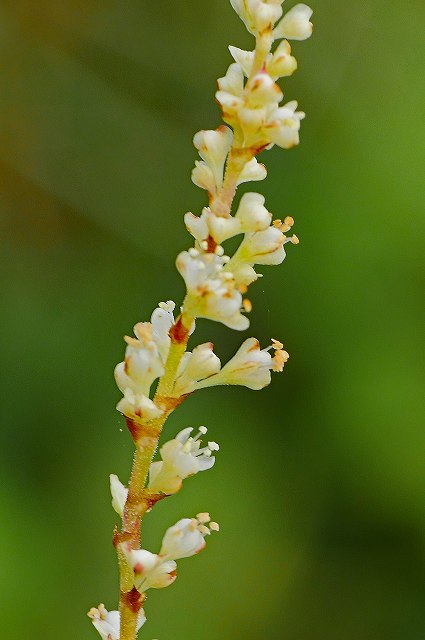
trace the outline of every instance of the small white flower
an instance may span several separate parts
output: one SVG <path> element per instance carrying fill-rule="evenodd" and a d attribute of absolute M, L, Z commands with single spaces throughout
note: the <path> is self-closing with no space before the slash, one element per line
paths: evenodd
<path fill-rule="evenodd" d="M 126 388 L 124 392 L 124 396 L 117 405 L 117 410 L 129 418 L 133 419 L 136 422 L 141 422 L 159 417 L 164 412 L 151 400 L 142 394 L 137 394 L 130 388 Z"/>
<path fill-rule="evenodd" d="M 205 206 L 200 217 L 196 216 L 189 212 L 184 217 L 185 224 L 188 230 L 197 241 L 199 245 L 210 236 L 218 245 L 241 232 L 240 222 L 231 217 L 220 217 L 213 214 L 209 208 Z"/>
<path fill-rule="evenodd" d="M 256 35 L 272 27 L 277 20 L 281 17 L 283 11 L 281 7 L 283 0 L 230 0 L 232 6 L 243 21 L 250 32 Z"/>
<path fill-rule="evenodd" d="M 163 364 L 159 355 L 159 350 L 152 337 L 152 325 L 149 323 L 139 323 L 134 326 L 134 331 L 136 338 L 126 336 L 125 339 L 127 345 L 124 362 L 117 365 L 115 372 L 116 382 L 122 392 L 129 386 L 134 392 L 139 392 L 147 396 L 151 385 L 156 378 L 161 376 L 164 372 Z"/>
<path fill-rule="evenodd" d="M 239 64 L 242 69 L 245 76 L 248 77 L 250 74 L 252 66 L 254 59 L 254 51 L 249 51 L 243 50 L 237 47 L 230 45 L 229 50 L 235 62 Z"/>
<path fill-rule="evenodd" d="M 193 141 L 202 159 L 211 171 L 214 181 L 214 191 L 222 186 L 224 168 L 225 162 L 233 141 L 233 133 L 229 127 L 221 126 L 215 130 L 204 130 L 195 134 Z M 195 179 L 199 179 L 199 167 L 195 172 Z M 204 167 L 202 168 L 204 180 L 206 176 Z M 209 178 L 207 178 L 208 185 L 211 186 Z M 210 192 L 211 190 L 207 187 Z"/>
<path fill-rule="evenodd" d="M 216 523 L 210 523 L 210 527 L 206 526 L 210 519 L 208 514 L 198 514 L 197 518 L 183 518 L 167 530 L 163 538 L 161 550 L 159 555 L 165 559 L 170 560 L 176 560 L 192 556 L 200 552 L 206 545 L 205 540 L 205 536 L 210 534 L 212 530 L 218 530 Z"/>
<path fill-rule="evenodd" d="M 259 390 L 270 384 L 271 380 L 270 370 L 281 371 L 289 356 L 286 351 L 282 350 L 283 345 L 277 341 L 273 340 L 272 346 L 261 350 L 258 340 L 254 338 L 248 338 L 242 345 L 230 361 L 222 368 L 220 372 L 206 380 L 200 382 L 195 386 L 198 389 L 219 385 L 242 385 L 254 390 Z M 271 348 L 275 349 L 275 355 L 273 358 L 269 352 Z"/>
<path fill-rule="evenodd" d="M 216 93 L 216 98 L 222 107 L 223 119 L 231 124 L 235 121 L 235 117 L 240 109 L 243 105 L 244 77 L 242 69 L 239 64 L 235 63 L 230 65 L 225 76 L 218 79 L 218 85 L 219 89 Z"/>
<path fill-rule="evenodd" d="M 283 99 L 283 93 L 279 87 L 264 70 L 253 77 L 246 86 L 247 96 L 247 105 L 253 109 L 257 109 L 265 107 L 271 104 L 277 104 Z"/>
<path fill-rule="evenodd" d="M 286 13 L 273 32 L 274 39 L 286 38 L 294 40 L 304 40 L 310 37 L 312 33 L 313 27 L 312 23 L 309 21 L 313 13 L 312 9 L 305 4 L 301 3 L 296 5 Z"/>
<path fill-rule="evenodd" d="M 204 343 L 194 348 L 192 352 L 186 352 L 181 361 L 177 373 L 176 379 L 173 390 L 173 394 L 177 397 L 192 392 L 194 388 L 195 383 L 216 373 L 220 370 L 221 364 L 219 358 L 213 353 L 213 343 Z"/>
<path fill-rule="evenodd" d="M 125 543 L 121 547 L 133 572 L 133 577 L 134 585 L 141 593 L 151 588 L 165 588 L 174 582 L 176 575 L 176 563 L 172 560 L 166 560 L 158 555 L 142 549 L 136 550 L 129 548 Z"/>
<path fill-rule="evenodd" d="M 266 127 L 267 134 L 270 141 L 285 149 L 291 148 L 299 144 L 299 139 L 300 121 L 305 118 L 305 113 L 301 111 L 296 111 L 298 104 L 296 101 L 292 101 L 281 107 L 274 110 L 269 115 Z"/>
<path fill-rule="evenodd" d="M 178 434 L 175 439 L 169 441 L 162 446 L 160 451 L 162 460 L 151 464 L 150 469 L 148 487 L 150 491 L 170 495 L 177 492 L 181 487 L 183 480 L 190 476 L 209 469 L 215 464 L 215 457 L 211 454 L 220 448 L 215 442 L 208 442 L 208 446 L 201 448 L 201 436 L 207 432 L 206 427 L 201 427 L 195 437 L 191 437 L 192 428 L 185 429 Z"/>
<path fill-rule="evenodd" d="M 272 219 L 271 213 L 264 207 L 265 199 L 261 194 L 250 192 L 243 195 L 241 199 L 236 214 L 236 218 L 241 222 L 241 230 L 246 233 L 251 232 L 261 231 L 268 228 Z"/>
<path fill-rule="evenodd" d="M 152 333 L 152 340 L 157 346 L 162 363 L 164 366 L 168 355 L 171 341 L 169 335 L 169 331 L 175 320 L 173 314 L 176 304 L 170 300 L 165 303 L 161 301 L 157 307 L 153 312 L 151 317 Z"/>
<path fill-rule="evenodd" d="M 112 505 L 115 511 L 122 517 L 124 508 L 128 493 L 128 489 L 122 484 L 117 475 L 111 473 L 110 478 L 110 487 L 112 498 Z"/>
<path fill-rule="evenodd" d="M 297 61 L 294 56 L 291 55 L 291 48 L 287 40 L 283 40 L 279 45 L 273 55 L 268 60 L 266 66 L 266 70 L 274 80 L 292 75 L 297 70 Z"/>
<path fill-rule="evenodd" d="M 94 626 L 101 636 L 102 640 L 119 640 L 120 632 L 120 615 L 118 611 L 107 611 L 103 604 L 99 604 L 98 608 L 92 608 L 87 614 L 91 619 Z M 146 617 L 142 608 L 138 615 L 136 631 L 140 629 L 146 621 Z"/>
<path fill-rule="evenodd" d="M 238 249 L 231 260 L 228 264 L 228 268 L 232 271 L 233 265 L 240 263 L 268 265 L 276 265 L 282 263 L 286 255 L 283 246 L 285 242 L 286 238 L 279 228 L 271 226 L 266 229 L 253 233 L 247 233 Z"/>
<path fill-rule="evenodd" d="M 192 171 L 191 178 L 194 184 L 208 191 L 211 196 L 216 192 L 216 183 L 214 178 L 214 174 L 206 162 L 202 161 L 195 161 L 195 167 Z"/>
<path fill-rule="evenodd" d="M 257 162 L 256 158 L 252 158 L 249 162 L 247 162 L 237 181 L 237 185 L 247 182 L 254 181 L 259 181 L 265 179 L 267 175 L 267 171 L 264 165 Z"/>
<path fill-rule="evenodd" d="M 185 281 L 187 292 L 185 307 L 191 316 L 211 319 L 222 323 L 231 328 L 238 330 L 245 330 L 249 325 L 249 320 L 241 314 L 242 296 L 236 287 L 235 281 L 231 273 L 222 271 L 228 258 L 214 254 L 201 254 L 193 249 L 188 252 L 181 252 L 177 258 L 176 266 Z"/>
<path fill-rule="evenodd" d="M 161 549 L 159 554 L 154 554 L 144 549 L 135 550 L 125 543 L 121 544 L 121 548 L 133 573 L 133 583 L 141 594 L 150 588 L 164 588 L 173 583 L 176 578 L 176 564 L 175 560 L 191 556 L 197 553 L 205 547 L 204 537 L 214 531 L 219 531 L 219 526 L 214 522 L 210 522 L 209 514 L 203 513 L 198 515 L 196 519 L 182 519 L 175 525 L 167 530 L 164 536 Z"/>

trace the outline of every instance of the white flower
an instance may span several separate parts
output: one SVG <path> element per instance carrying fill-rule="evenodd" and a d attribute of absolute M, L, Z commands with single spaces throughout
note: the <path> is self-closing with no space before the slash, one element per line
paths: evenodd
<path fill-rule="evenodd" d="M 191 178 L 194 184 L 208 191 L 212 196 L 216 191 L 216 184 L 213 173 L 209 166 L 203 161 L 195 161 L 195 167 L 192 171 Z"/>
<path fill-rule="evenodd" d="M 297 70 L 297 61 L 294 56 L 291 55 L 291 48 L 287 40 L 283 40 L 279 45 L 273 55 L 268 60 L 266 64 L 266 70 L 273 79 L 290 76 Z"/>
<path fill-rule="evenodd" d="M 177 524 L 167 530 L 164 536 L 159 554 L 154 554 L 143 549 L 135 550 L 125 543 L 121 544 L 121 548 L 127 559 L 129 565 L 133 572 L 133 583 L 141 594 L 150 588 L 163 588 L 170 585 L 176 578 L 176 564 L 175 560 L 191 556 L 197 553 L 205 547 L 204 537 L 214 531 L 219 531 L 219 526 L 214 522 L 210 522 L 209 514 L 201 513 L 196 518 L 180 520 Z"/>
<path fill-rule="evenodd" d="M 193 181 L 197 184 L 200 182 L 204 184 L 210 193 L 214 192 L 222 186 L 224 169 L 225 162 L 233 141 L 233 133 L 229 127 L 221 126 L 215 130 L 204 130 L 197 133 L 194 137 L 193 141 L 203 161 L 210 171 L 206 173 L 205 166 L 198 163 L 192 176 Z M 211 181 L 210 175 L 212 175 L 213 181 Z"/>
<path fill-rule="evenodd" d="M 215 457 L 211 454 L 220 448 L 215 442 L 208 442 L 208 446 L 201 448 L 201 436 L 207 432 L 206 427 L 200 427 L 196 436 L 191 438 L 192 428 L 185 429 L 178 434 L 175 439 L 169 441 L 162 446 L 160 450 L 162 460 L 151 464 L 150 468 L 148 488 L 151 492 L 162 493 L 169 495 L 177 492 L 181 487 L 183 480 L 190 476 L 209 469 L 215 464 Z"/>
<path fill-rule="evenodd" d="M 172 560 L 165 560 L 158 555 L 142 549 L 136 550 L 129 548 L 125 543 L 121 547 L 133 572 L 133 577 L 134 585 L 141 593 L 150 588 L 165 588 L 174 582 L 176 575 L 176 563 Z"/>
<path fill-rule="evenodd" d="M 237 185 L 247 182 L 253 181 L 257 181 L 265 179 L 267 175 L 267 171 L 264 165 L 257 162 L 256 158 L 252 158 L 245 166 L 238 178 Z"/>
<path fill-rule="evenodd" d="M 128 493 L 128 489 L 122 484 L 117 475 L 111 473 L 110 478 L 110 487 L 112 498 L 112 505 L 115 511 L 121 516 L 123 515 L 123 512 Z"/>
<path fill-rule="evenodd" d="M 297 60 L 291 55 L 291 47 L 287 41 L 283 40 L 277 48 L 274 54 L 269 53 L 266 59 L 264 71 L 270 76 L 273 81 L 277 80 L 278 78 L 292 75 L 297 68 Z M 245 76 L 249 77 L 254 59 L 254 51 L 246 51 L 230 45 L 229 49 L 231 54 L 234 59 L 241 67 Z"/>
<path fill-rule="evenodd" d="M 242 385 L 254 390 L 259 390 L 270 384 L 271 380 L 270 370 L 281 371 L 289 356 L 286 351 L 283 351 L 283 346 L 280 342 L 273 340 L 272 346 L 261 350 L 258 340 L 254 338 L 248 338 L 242 345 L 230 361 L 222 368 L 220 372 L 206 380 L 200 382 L 195 386 L 198 389 L 219 385 Z M 269 352 L 271 348 L 275 349 L 275 354 L 273 358 Z"/>
<path fill-rule="evenodd" d="M 305 113 L 301 111 L 295 111 L 298 105 L 297 101 L 292 101 L 281 107 L 276 109 L 269 114 L 266 126 L 265 128 L 270 141 L 285 149 L 288 149 L 299 144 L 299 137 L 300 121 L 305 118 Z"/>
<path fill-rule="evenodd" d="M 167 530 L 163 538 L 161 550 L 159 555 L 167 560 L 176 560 L 192 556 L 200 552 L 205 546 L 205 536 L 210 534 L 214 530 L 218 530 L 218 525 L 210 521 L 209 514 L 204 513 L 198 514 L 197 518 L 183 518 Z M 209 522 L 209 528 L 206 526 Z"/>
<path fill-rule="evenodd" d="M 183 356 L 178 369 L 176 379 L 173 390 L 173 395 L 177 397 L 192 392 L 194 388 L 194 384 L 200 380 L 208 377 L 216 373 L 220 370 L 221 364 L 219 358 L 213 353 L 213 343 L 204 343 L 194 348 L 192 352 L 186 352 Z"/>
<path fill-rule="evenodd" d="M 128 386 L 134 391 L 148 396 L 150 387 L 155 379 L 164 374 L 164 368 L 160 357 L 158 348 L 152 337 L 152 325 L 149 323 L 139 323 L 134 326 L 134 331 L 136 338 L 126 336 L 125 339 L 127 345 L 124 362 L 118 365 L 115 372 L 117 384 L 123 393 Z"/>
<path fill-rule="evenodd" d="M 252 232 L 261 231 L 268 228 L 272 219 L 271 213 L 264 207 L 265 199 L 261 194 L 250 192 L 243 195 L 241 199 L 236 214 L 236 218 L 241 222 L 241 230 L 244 232 Z"/>
<path fill-rule="evenodd" d="M 169 331 L 175 320 L 173 314 L 176 304 L 170 300 L 165 303 L 161 301 L 157 307 L 153 312 L 151 317 L 152 333 L 152 340 L 156 345 L 163 365 L 165 365 L 166 359 L 167 359 L 171 341 L 169 335 Z"/>
<path fill-rule="evenodd" d="M 107 611 L 103 604 L 99 604 L 98 608 L 91 608 L 87 615 L 91 618 L 94 627 L 97 629 L 103 640 L 119 640 L 120 632 L 120 615 L 118 611 Z M 141 608 L 138 614 L 136 632 L 140 629 L 146 621 L 144 610 Z"/>
<path fill-rule="evenodd" d="M 163 410 L 158 407 L 152 400 L 142 394 L 137 394 L 130 388 L 126 388 L 124 392 L 124 396 L 117 405 L 117 410 L 129 418 L 133 419 L 136 422 L 141 422 L 157 418 L 163 413 Z"/>
<path fill-rule="evenodd" d="M 249 326 L 249 320 L 241 314 L 242 296 L 236 287 L 235 280 L 230 272 L 224 272 L 223 268 L 228 258 L 209 253 L 200 255 L 194 248 L 187 252 L 181 252 L 177 258 L 176 265 L 178 270 L 184 279 L 187 289 L 187 294 L 185 305 L 187 311 L 193 318 L 202 317 L 221 322 L 232 329 L 243 330 Z"/>
<path fill-rule="evenodd" d="M 313 12 L 311 8 L 305 4 L 301 3 L 294 6 L 291 10 L 287 12 L 274 30 L 273 35 L 275 39 L 286 38 L 296 40 L 304 40 L 310 37 L 312 33 L 313 27 L 312 23 L 309 21 Z"/>
<path fill-rule="evenodd" d="M 149 396 L 152 383 L 164 374 L 164 367 L 167 359 L 171 341 L 169 335 L 169 331 L 174 322 L 173 312 L 175 307 L 173 300 L 160 304 L 152 313 L 151 322 L 142 322 L 135 325 L 134 330 L 135 338 L 126 336 L 125 340 L 127 344 L 124 361 L 116 366 L 114 374 L 117 385 L 124 395 L 118 404 L 117 409 L 128 417 L 138 422 L 155 418 L 162 414 L 162 410 L 153 403 Z"/>
<path fill-rule="evenodd" d="M 276 265 L 282 263 L 286 255 L 283 246 L 286 238 L 279 228 L 271 226 L 266 229 L 253 233 L 247 233 L 232 259 L 228 264 L 228 268 L 231 270 L 234 264 L 240 263 L 270 265 Z"/>
<path fill-rule="evenodd" d="M 232 6 L 241 18 L 250 32 L 256 35 L 272 27 L 277 20 L 281 17 L 283 11 L 281 7 L 283 0 L 230 0 Z"/>
<path fill-rule="evenodd" d="M 225 76 L 218 79 L 218 85 L 219 89 L 216 93 L 216 98 L 222 107 L 223 119 L 231 124 L 235 121 L 235 117 L 244 103 L 243 97 L 244 85 L 244 77 L 242 69 L 239 64 L 235 63 L 230 65 Z"/>
<path fill-rule="evenodd" d="M 239 64 L 242 69 L 245 76 L 248 77 L 250 74 L 255 55 L 254 51 L 249 51 L 243 50 L 237 47 L 230 45 L 229 50 L 235 62 Z"/>
<path fill-rule="evenodd" d="M 183 217 L 188 230 L 201 246 L 203 241 L 207 240 L 209 236 L 219 245 L 224 241 L 242 232 L 241 231 L 240 223 L 232 217 L 220 217 L 213 214 L 209 208 L 205 206 L 200 217 L 196 216 L 189 212 Z"/>
<path fill-rule="evenodd" d="M 246 87 L 247 95 L 247 105 L 255 110 L 273 104 L 277 104 L 283 99 L 283 93 L 279 87 L 265 71 L 261 71 L 250 80 Z"/>

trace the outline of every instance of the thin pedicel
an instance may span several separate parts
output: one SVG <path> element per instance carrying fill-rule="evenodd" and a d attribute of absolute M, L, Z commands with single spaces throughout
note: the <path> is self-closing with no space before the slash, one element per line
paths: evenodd
<path fill-rule="evenodd" d="M 271 382 L 271 371 L 282 371 L 289 357 L 281 342 L 275 339 L 264 349 L 254 337 L 246 339 L 232 358 L 223 367 L 210 341 L 187 350 L 188 338 L 194 333 L 196 320 L 202 318 L 216 321 L 236 330 L 247 330 L 252 303 L 245 296 L 249 286 L 261 276 L 255 269 L 256 265 L 277 265 L 283 263 L 287 243 L 298 244 L 298 236 L 287 234 L 295 223 L 291 216 L 273 220 L 262 195 L 250 192 L 243 195 L 233 216 L 231 212 L 237 187 L 242 183 L 263 180 L 267 174 L 265 167 L 257 162 L 256 155 L 274 145 L 288 150 L 298 144 L 300 125 L 305 115 L 294 100 L 280 106 L 284 94 L 276 82 L 280 78 L 290 76 L 298 68 L 288 40 L 306 40 L 312 33 L 311 10 L 306 4 L 298 4 L 282 16 L 282 0 L 229 0 L 256 42 L 254 51 L 246 51 L 230 46 L 233 61 L 224 77 L 219 79 L 216 96 L 225 124 L 212 131 L 199 131 L 193 139 L 200 157 L 192 172 L 192 182 L 208 192 L 208 203 L 199 216 L 188 212 L 183 219 L 195 245 L 177 255 L 176 266 L 186 285 L 186 295 L 178 313 L 174 302 L 159 303 L 148 322 L 139 322 L 134 328 L 134 337 L 125 337 L 126 347 L 124 360 L 115 369 L 116 382 L 123 395 L 116 407 L 124 416 L 135 446 L 134 461 L 128 488 L 113 474 L 110 479 L 113 508 L 122 520 L 122 526 L 115 528 L 113 539 L 120 570 L 120 610 L 107 611 L 103 604 L 87 612 L 103 640 L 134 640 L 146 619 L 143 607 L 147 590 L 163 588 L 173 583 L 177 575 L 177 561 L 195 555 L 205 547 L 207 536 L 220 529 L 207 513 L 180 520 L 165 532 L 158 554 L 141 548 L 140 533 L 142 518 L 158 501 L 179 492 L 185 479 L 212 468 L 219 445 L 212 440 L 202 444 L 208 428 L 185 428 L 160 448 L 160 460 L 153 461 L 161 432 L 169 415 L 193 392 L 216 385 L 242 385 L 255 390 L 262 389 Z M 233 256 L 226 255 L 224 243 L 235 236 L 243 236 Z M 152 394 L 151 387 L 157 379 L 156 393 Z"/>

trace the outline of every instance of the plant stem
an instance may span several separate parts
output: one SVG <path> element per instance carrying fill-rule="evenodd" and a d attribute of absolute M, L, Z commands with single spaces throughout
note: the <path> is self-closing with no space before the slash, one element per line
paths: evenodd
<path fill-rule="evenodd" d="M 165 372 L 159 382 L 154 399 L 155 403 L 163 409 L 163 413 L 159 418 L 152 420 L 145 424 L 137 424 L 127 418 L 127 425 L 133 437 L 136 447 L 131 475 L 128 487 L 128 494 L 124 509 L 122 531 L 114 534 L 114 544 L 117 550 L 120 578 L 120 640 L 135 640 L 138 614 L 145 598 L 144 594 L 140 594 L 133 586 L 133 576 L 126 559 L 119 545 L 124 542 L 134 549 L 140 548 L 140 533 L 141 521 L 144 515 L 162 496 L 152 495 L 145 488 L 151 462 L 156 450 L 163 426 L 171 412 L 179 405 L 183 398 L 173 398 L 171 394 L 178 367 L 186 348 L 193 319 L 184 312 L 170 331 L 171 343 L 168 357 L 165 366 Z"/>
<path fill-rule="evenodd" d="M 145 488 L 151 462 L 156 450 L 162 429 L 169 415 L 184 398 L 172 398 L 172 391 L 179 365 L 187 345 L 190 329 L 194 320 L 187 312 L 183 303 L 183 312 L 170 331 L 171 343 L 164 374 L 160 380 L 154 398 L 155 404 L 164 410 L 161 416 L 144 424 L 127 419 L 127 423 L 136 447 L 133 464 L 123 516 L 122 531 L 114 533 L 114 544 L 117 551 L 120 576 L 120 640 L 136 640 L 137 617 L 145 599 L 145 594 L 140 594 L 133 585 L 133 576 L 120 545 L 124 542 L 134 549 L 140 548 L 140 532 L 142 518 L 162 496 L 151 495 Z M 258 150 L 246 146 L 242 130 L 235 126 L 233 143 L 228 156 L 223 184 L 217 195 L 209 205 L 216 216 L 229 217 L 240 176 L 245 166 L 255 155 Z M 252 69 L 248 81 L 262 69 L 272 44 L 271 31 L 258 36 Z"/>

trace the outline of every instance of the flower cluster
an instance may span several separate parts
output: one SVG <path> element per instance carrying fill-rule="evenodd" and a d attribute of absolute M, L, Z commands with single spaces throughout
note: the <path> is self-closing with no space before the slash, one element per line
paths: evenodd
<path fill-rule="evenodd" d="M 209 513 L 200 513 L 194 518 L 184 518 L 168 529 L 163 538 L 160 552 L 155 554 L 143 549 L 134 550 L 126 544 L 122 543 L 122 549 L 133 574 L 133 582 L 135 587 L 141 594 L 152 588 L 158 589 L 166 587 L 173 583 L 176 577 L 177 560 L 192 556 L 200 552 L 206 546 L 205 537 L 213 531 L 219 531 L 218 524 L 210 521 Z"/>
<path fill-rule="evenodd" d="M 174 302 L 170 301 L 166 303 L 160 303 L 151 315 L 151 322 L 141 322 L 135 325 L 134 330 L 135 338 L 126 336 L 125 340 L 127 344 L 124 361 L 118 364 L 115 369 L 115 378 L 117 385 L 124 395 L 116 407 L 119 411 L 136 422 L 141 422 L 155 418 L 161 415 L 162 411 L 149 397 L 152 383 L 164 374 L 164 369 L 170 346 L 169 330 L 174 322 L 173 312 L 175 308 Z"/>
<path fill-rule="evenodd" d="M 200 426 L 196 435 L 192 437 L 193 428 L 189 427 L 184 429 L 177 434 L 175 438 L 163 444 L 160 450 L 161 460 L 151 463 L 149 471 L 148 491 L 153 494 L 171 495 L 179 491 L 182 485 L 182 481 L 189 477 L 213 467 L 215 463 L 215 458 L 213 454 L 219 450 L 219 445 L 213 441 L 209 441 L 206 446 L 202 447 L 202 436 L 206 434 L 208 430 L 205 426 Z M 117 475 L 110 474 L 110 484 L 112 499 L 112 505 L 115 511 L 122 517 L 129 490 L 122 484 Z"/>
<path fill-rule="evenodd" d="M 147 589 L 162 589 L 175 581 L 178 560 L 195 555 L 205 547 L 205 537 L 220 529 L 207 513 L 180 520 L 166 531 L 159 552 L 153 553 L 140 547 L 140 527 L 142 518 L 156 502 L 179 491 L 185 479 L 212 468 L 219 445 L 213 441 L 201 442 L 208 430 L 202 425 L 196 433 L 190 426 L 160 446 L 160 459 L 153 461 L 161 431 L 168 416 L 187 396 L 198 390 L 219 385 L 242 385 L 257 391 L 270 384 L 272 371 L 281 372 L 289 357 L 281 342 L 275 339 L 264 349 L 255 337 L 246 338 L 233 357 L 223 366 L 210 341 L 190 348 L 188 342 L 198 318 L 210 319 L 240 331 L 248 329 L 251 303 L 245 296 L 249 286 L 262 276 L 257 267 L 279 265 L 285 260 L 287 243 L 298 244 L 298 237 L 290 233 L 295 221 L 289 215 L 274 220 L 261 193 L 246 192 L 233 209 L 236 188 L 243 183 L 263 180 L 268 172 L 255 158 L 259 152 L 274 145 L 287 149 L 299 144 L 300 122 L 304 117 L 295 100 L 282 105 L 283 93 L 276 81 L 293 74 L 298 67 L 288 40 L 304 40 L 312 34 L 311 10 L 306 4 L 298 4 L 283 16 L 282 0 L 230 0 L 232 6 L 256 39 L 255 51 L 247 51 L 231 46 L 230 51 L 233 61 L 225 76 L 219 79 L 216 96 L 225 124 L 214 130 L 199 130 L 192 142 L 200 155 L 191 174 L 193 182 L 208 192 L 209 204 L 198 216 L 187 212 L 184 221 L 194 245 L 177 255 L 176 266 L 184 281 L 186 292 L 178 317 L 174 318 L 175 302 L 159 303 L 148 322 L 140 322 L 134 326 L 134 337 L 125 337 L 126 347 L 124 360 L 115 367 L 115 378 L 122 395 L 116 407 L 124 416 L 136 446 L 134 465 L 127 488 L 114 473 L 110 477 L 112 506 L 122 520 L 122 528 L 114 530 L 114 545 L 118 553 L 121 583 L 120 611 L 107 611 L 103 604 L 87 613 L 103 640 L 135 640 L 137 632 L 146 620 L 142 607 Z"/>
<path fill-rule="evenodd" d="M 235 129 L 240 128 L 243 133 L 245 146 L 254 147 L 259 150 L 273 143 L 285 149 L 293 147 L 299 143 L 300 122 L 306 114 L 296 111 L 298 102 L 292 101 L 283 106 L 278 106 L 284 95 L 275 81 L 279 78 L 289 76 L 297 69 L 297 61 L 291 54 L 291 48 L 286 39 L 303 40 L 312 34 L 312 25 L 309 21 L 313 11 L 305 4 L 298 4 L 292 9 L 276 24 L 282 16 L 282 0 L 231 0 L 232 5 L 251 33 L 267 41 L 270 50 L 272 42 L 286 38 L 279 45 L 273 54 L 269 53 L 261 66 L 257 67 L 255 52 L 244 51 L 234 47 L 229 48 L 236 63 L 231 64 L 225 76 L 219 79 L 216 97 L 221 107 L 224 121 Z"/>

